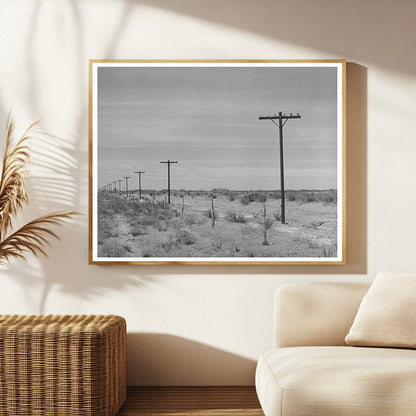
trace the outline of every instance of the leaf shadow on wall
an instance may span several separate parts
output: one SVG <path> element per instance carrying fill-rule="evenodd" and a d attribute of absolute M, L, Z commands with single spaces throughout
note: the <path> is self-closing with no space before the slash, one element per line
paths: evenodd
<path fill-rule="evenodd" d="M 128 333 L 127 338 L 127 356 L 128 360 L 127 373 L 128 385 L 145 385 L 149 386 L 174 385 L 241 385 L 243 379 L 246 385 L 254 385 L 254 374 L 256 365 L 256 361 L 198 342 L 174 335 L 157 333 Z M 130 360 L 129 357 L 135 358 Z"/>
<path fill-rule="evenodd" d="M 31 142 L 31 162 L 28 183 L 30 202 L 18 219 L 26 221 L 52 211 L 65 210 L 81 211 L 81 215 L 72 222 L 53 228 L 61 238 L 60 242 L 51 239 L 51 246 L 47 248 L 48 258 L 35 259 L 28 254 L 28 262 L 14 260 L 0 271 L 6 277 L 19 282 L 26 299 L 21 301 L 28 304 L 28 310 L 36 310 L 40 313 L 55 313 L 48 306 L 48 297 L 52 290 L 75 296 L 76 299 L 89 299 L 109 289 L 120 291 L 132 287 L 145 287 L 149 281 L 144 275 L 138 276 L 126 266 L 103 267 L 99 266 L 88 266 L 101 269 L 90 274 L 84 271 L 88 262 L 88 230 L 87 201 L 86 197 L 88 186 L 88 103 L 87 99 L 88 83 L 88 62 L 85 58 L 85 35 L 79 1 L 71 0 L 60 5 L 59 9 L 65 16 L 66 23 L 76 28 L 76 52 L 70 63 L 73 76 L 69 81 L 77 95 L 83 98 L 79 103 L 74 122 L 74 134 L 63 137 L 38 130 L 35 140 Z M 28 80 L 24 97 L 33 120 L 45 115 L 44 125 L 48 123 L 48 114 L 44 115 L 44 109 L 41 98 L 45 91 L 42 76 L 49 71 L 48 61 L 39 60 L 36 46 L 40 41 L 42 30 L 41 24 L 44 12 L 49 10 L 46 4 L 41 1 L 34 1 L 29 24 L 29 35 L 26 40 L 25 65 Z M 6 110 L 0 99 L 0 108 L 2 120 L 6 120 Z M 109 50 L 116 47 L 117 33 L 113 38 L 114 42 L 108 46 Z M 53 42 L 62 42 L 62 50 L 65 50 L 65 40 L 58 37 Z M 116 32 L 121 33 L 123 23 L 119 22 Z M 157 279 L 152 277 L 151 285 L 156 284 Z M 115 313 L 109 304 L 108 313 Z M 59 314 L 67 311 L 59 309 Z M 80 306 L 79 313 L 84 312 Z"/>
<path fill-rule="evenodd" d="M 81 273 L 88 261 L 87 257 L 88 249 L 87 216 L 83 214 L 70 221 L 66 222 L 60 227 L 54 227 L 54 231 L 60 236 L 61 241 L 50 240 L 51 244 L 46 250 L 49 258 L 40 257 L 36 260 L 28 253 L 26 262 L 13 260 L 0 271 L 15 281 L 19 282 L 26 297 L 25 301 L 41 314 L 57 312 L 47 308 L 48 295 L 52 289 L 56 289 L 64 293 L 76 295 L 77 299 L 89 299 L 109 289 L 121 291 L 129 287 L 143 287 L 147 285 L 148 279 L 143 276 L 137 276 L 127 270 L 125 266 L 111 267 L 101 267 L 100 273 Z M 73 210 L 76 197 L 80 193 L 76 179 L 77 161 L 73 138 L 65 139 L 38 130 L 31 142 L 31 162 L 29 166 L 29 172 L 33 167 L 36 173 L 29 173 L 28 186 L 30 200 L 29 205 L 25 207 L 18 221 L 26 221 L 53 211 L 64 210 Z M 40 292 L 32 290 L 36 286 L 42 286 L 40 298 L 37 294 Z M 108 313 L 117 313 L 109 306 Z M 156 284 L 156 279 L 152 279 L 152 285 Z M 67 312 L 59 309 L 59 313 Z M 84 255 L 77 255 L 81 251 Z"/>

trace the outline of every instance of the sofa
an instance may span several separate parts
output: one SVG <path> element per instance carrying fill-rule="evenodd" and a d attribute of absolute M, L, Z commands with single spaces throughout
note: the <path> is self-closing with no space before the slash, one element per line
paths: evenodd
<path fill-rule="evenodd" d="M 265 416 L 407 416 L 416 415 L 416 354 L 415 345 L 403 343 L 401 338 L 412 337 L 411 343 L 415 343 L 416 329 L 414 316 L 405 317 L 409 310 L 414 315 L 416 290 L 416 275 L 405 275 L 403 279 L 382 275 L 378 283 L 384 285 L 383 290 L 379 287 L 371 288 L 370 284 L 354 283 L 310 283 L 290 285 L 279 288 L 275 293 L 274 306 L 273 348 L 259 357 L 256 372 L 256 391 Z M 391 345 L 391 337 L 400 338 L 400 343 Z M 400 284 L 411 282 L 409 288 Z M 396 328 L 403 332 L 395 336 Z M 387 338 L 385 345 L 380 340 Z"/>

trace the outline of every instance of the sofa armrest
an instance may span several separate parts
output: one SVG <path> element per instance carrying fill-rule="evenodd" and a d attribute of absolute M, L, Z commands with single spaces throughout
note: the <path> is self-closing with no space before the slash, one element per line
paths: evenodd
<path fill-rule="evenodd" d="M 370 285 L 366 283 L 306 283 L 284 286 L 276 290 L 274 304 L 274 335 L 273 339 L 274 347 L 309 346 L 341 346 L 346 345 L 344 339 L 352 324 L 359 306 Z"/>

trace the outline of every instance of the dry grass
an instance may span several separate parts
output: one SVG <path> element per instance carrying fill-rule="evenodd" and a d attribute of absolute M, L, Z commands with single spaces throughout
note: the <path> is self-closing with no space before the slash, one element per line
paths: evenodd
<path fill-rule="evenodd" d="M 264 237 L 263 196 L 247 204 L 242 204 L 239 197 L 230 198 L 230 193 L 217 194 L 215 201 L 216 222 L 213 228 L 211 219 L 206 214 L 210 212 L 211 201 L 208 193 L 187 191 L 185 198 L 185 207 L 183 215 L 181 213 L 183 193 L 172 197 L 172 205 L 166 209 L 156 198 L 154 203 L 147 201 L 127 200 L 117 194 L 100 193 L 98 215 L 99 243 L 99 256 L 111 256 L 107 253 L 117 253 L 117 246 L 121 254 L 110 257 L 256 257 L 264 258 L 305 257 L 331 257 L 336 255 L 336 239 L 337 235 L 336 204 L 325 202 L 331 191 L 317 191 L 307 193 L 314 196 L 313 202 L 304 202 L 312 198 L 299 193 L 298 200 L 286 202 L 286 220 L 288 224 L 283 225 L 278 222 L 280 210 L 280 199 L 267 199 L 267 245 L 263 245 Z M 111 241 L 111 251 L 104 243 Z M 264 195 L 264 192 L 251 192 L 255 195 Z"/>
<path fill-rule="evenodd" d="M 26 142 L 31 138 L 32 130 L 36 122 L 29 126 L 19 139 L 14 140 L 14 122 L 9 118 L 7 128 L 5 149 L 3 157 L 0 184 L 0 263 L 4 263 L 13 257 L 18 258 L 24 258 L 24 253 L 29 252 L 35 255 L 46 254 L 45 248 L 49 243 L 50 237 L 59 239 L 57 234 L 52 230 L 51 226 L 60 225 L 66 220 L 78 214 L 74 212 L 58 212 L 42 216 L 31 221 L 20 228 L 16 231 L 12 231 L 12 221 L 23 207 L 29 202 L 25 186 L 25 180 L 27 175 L 26 166 L 29 156 L 29 149 Z"/>

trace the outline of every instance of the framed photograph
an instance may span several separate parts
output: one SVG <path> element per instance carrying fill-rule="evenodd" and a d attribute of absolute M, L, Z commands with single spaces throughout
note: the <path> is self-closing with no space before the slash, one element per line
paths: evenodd
<path fill-rule="evenodd" d="M 90 174 L 89 242 L 89 260 L 91 264 L 125 263 L 146 264 L 345 264 L 345 60 L 266 60 L 206 60 L 202 61 L 90 60 L 89 152 Z"/>

